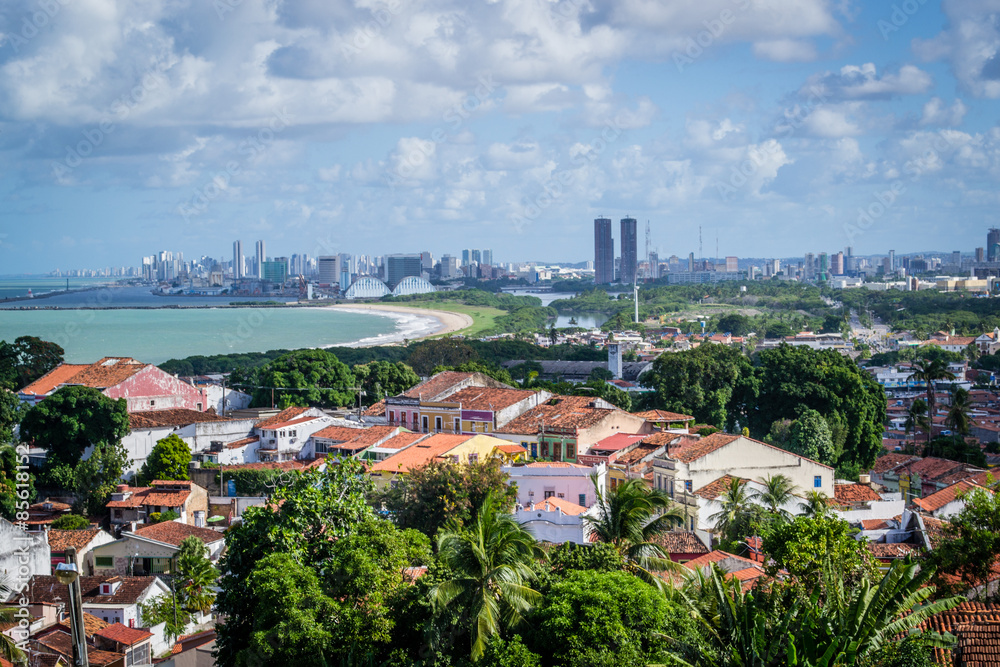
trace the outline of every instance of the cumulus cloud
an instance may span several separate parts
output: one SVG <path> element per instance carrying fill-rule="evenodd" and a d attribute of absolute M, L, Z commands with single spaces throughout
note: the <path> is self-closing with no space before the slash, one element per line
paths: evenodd
<path fill-rule="evenodd" d="M 817 55 L 815 46 L 811 42 L 789 39 L 780 39 L 755 42 L 753 46 L 753 53 L 760 58 L 777 62 L 806 62 L 815 60 Z"/>
<path fill-rule="evenodd" d="M 927 125 L 949 126 L 953 127 L 961 125 L 963 119 L 967 111 L 966 107 L 960 99 L 956 99 L 951 106 L 946 106 L 944 101 L 938 97 L 933 97 L 924 104 L 920 124 Z"/>
<path fill-rule="evenodd" d="M 974 96 L 995 99 L 1000 97 L 1000 0 L 975 0 L 971 1 L 945 0 L 941 5 L 948 19 L 948 26 L 935 37 L 927 40 L 915 39 L 913 43 L 914 53 L 928 61 L 945 59 L 950 63 L 953 73 L 963 88 Z"/>
<path fill-rule="evenodd" d="M 887 99 L 904 95 L 914 95 L 927 92 L 933 83 L 931 76 L 926 72 L 912 65 L 904 65 L 897 72 L 878 74 L 874 63 L 866 63 L 859 66 L 846 64 L 838 73 L 829 72 L 811 77 L 803 88 L 802 94 L 818 95 L 828 100 L 864 100 Z"/>

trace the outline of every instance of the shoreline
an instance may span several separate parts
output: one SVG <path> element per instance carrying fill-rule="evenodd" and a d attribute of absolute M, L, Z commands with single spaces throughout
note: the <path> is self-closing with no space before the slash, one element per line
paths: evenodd
<path fill-rule="evenodd" d="M 412 341 L 421 340 L 436 336 L 452 334 L 473 327 L 474 321 L 471 316 L 450 311 L 401 306 L 377 304 L 358 303 L 356 304 L 342 304 L 323 306 L 329 309 L 349 311 L 369 311 L 370 313 L 390 317 L 404 315 L 423 318 L 429 318 L 437 321 L 438 327 L 432 332 L 406 339 Z M 397 333 L 384 338 L 393 338 L 397 340 L 389 340 L 363 339 L 350 344 L 350 346 L 369 347 L 387 344 L 401 344 Z"/>

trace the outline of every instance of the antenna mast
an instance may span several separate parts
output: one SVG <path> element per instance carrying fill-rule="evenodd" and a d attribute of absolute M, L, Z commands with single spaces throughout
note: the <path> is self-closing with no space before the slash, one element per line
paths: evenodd
<path fill-rule="evenodd" d="M 703 226 L 699 225 L 699 259 L 702 260 L 704 259 L 703 249 L 702 234 L 702 227 Z"/>
<path fill-rule="evenodd" d="M 647 279 L 653 275 L 651 259 L 650 252 L 651 254 L 651 245 L 650 224 L 648 218 L 647 221 L 645 231 L 646 255 L 647 266 L 646 275 Z"/>

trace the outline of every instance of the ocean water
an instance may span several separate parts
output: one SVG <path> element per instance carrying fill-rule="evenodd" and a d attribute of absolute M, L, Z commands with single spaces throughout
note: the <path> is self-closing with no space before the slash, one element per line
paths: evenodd
<path fill-rule="evenodd" d="M 135 308 L 63 310 L 52 309 L 0 310 L 0 340 L 10 341 L 21 335 L 30 335 L 58 343 L 64 348 L 66 361 L 73 363 L 91 362 L 106 356 L 126 356 L 150 363 L 160 363 L 168 359 L 191 356 L 349 345 L 385 344 L 435 333 L 440 324 L 434 318 L 407 314 L 360 312 L 330 308 L 266 308 L 246 307 L 242 308 L 193 308 L 139 309 Z"/>
<path fill-rule="evenodd" d="M 2 307 L 5 299 L 24 297 L 28 294 L 29 290 L 35 295 L 58 291 L 65 291 L 68 281 L 70 290 L 78 290 L 108 283 L 113 281 L 107 278 L 61 278 L 42 276 L 0 276 L 0 307 Z"/>

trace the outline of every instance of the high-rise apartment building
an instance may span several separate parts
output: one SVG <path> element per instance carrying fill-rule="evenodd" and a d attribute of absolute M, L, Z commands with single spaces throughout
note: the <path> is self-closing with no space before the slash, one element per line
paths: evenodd
<path fill-rule="evenodd" d="M 961 251 L 953 251 L 951 254 L 951 264 L 960 267 L 961 265 Z"/>
<path fill-rule="evenodd" d="M 612 235 L 612 221 L 608 218 L 598 218 L 594 220 L 595 240 L 595 284 L 609 284 L 614 282 L 614 243 Z"/>
<path fill-rule="evenodd" d="M 263 265 L 266 260 L 265 243 L 262 239 L 256 242 L 256 274 L 258 278 L 263 279 Z"/>
<path fill-rule="evenodd" d="M 278 257 L 271 261 L 265 261 L 262 263 L 261 280 L 282 285 L 288 277 L 289 261 L 287 257 Z"/>
<path fill-rule="evenodd" d="M 688 273 L 694 272 L 695 268 L 695 264 L 694 253 L 690 252 L 688 259 Z"/>
<path fill-rule="evenodd" d="M 233 243 L 233 280 L 242 280 L 245 276 L 245 263 L 242 247 L 242 242 L 238 240 Z"/>
<path fill-rule="evenodd" d="M 1000 261 L 1000 228 L 990 228 L 987 236 L 986 253 L 988 261 L 994 262 L 996 261 Z"/>
<path fill-rule="evenodd" d="M 982 247 L 977 247 L 975 250 L 975 261 L 978 263 L 982 263 L 985 259 L 985 249 Z"/>
<path fill-rule="evenodd" d="M 420 277 L 422 270 L 421 258 L 420 254 L 397 254 L 386 256 L 386 281 L 390 289 L 394 288 L 405 278 L 411 276 Z"/>
<path fill-rule="evenodd" d="M 815 257 L 813 253 L 806 253 L 804 257 L 803 270 L 805 279 L 810 280 L 814 278 L 815 272 Z"/>
<path fill-rule="evenodd" d="M 636 281 L 637 263 L 637 220 L 633 218 L 623 218 L 620 222 L 620 241 L 621 247 L 620 280 L 621 284 L 631 284 Z"/>
<path fill-rule="evenodd" d="M 658 279 L 660 277 L 658 253 L 651 251 L 648 256 L 648 271 L 647 275 L 649 279 L 654 280 Z"/>
<path fill-rule="evenodd" d="M 493 266 L 493 257 L 491 249 L 483 249 L 481 252 L 481 263 L 486 265 Z"/>
<path fill-rule="evenodd" d="M 888 273 L 894 273 L 897 268 L 895 257 L 895 251 L 890 249 L 888 257 L 889 262 L 888 263 Z"/>
<path fill-rule="evenodd" d="M 464 249 L 462 252 L 462 266 L 470 266 L 472 259 L 472 249 Z"/>
<path fill-rule="evenodd" d="M 472 249 L 471 254 L 471 262 L 478 264 L 482 263 L 482 259 L 481 250 L 477 249 Z"/>
<path fill-rule="evenodd" d="M 726 272 L 730 273 L 739 271 L 738 257 L 734 256 L 727 256 L 725 262 L 726 260 Z"/>
<path fill-rule="evenodd" d="M 834 275 L 844 275 L 844 252 L 838 252 L 832 256 L 831 269 L 831 273 Z"/>
<path fill-rule="evenodd" d="M 339 256 L 320 256 L 318 259 L 318 282 L 322 285 L 331 285 L 340 283 L 341 271 L 341 262 Z M 341 285 L 341 289 L 346 289 L 346 286 Z"/>

